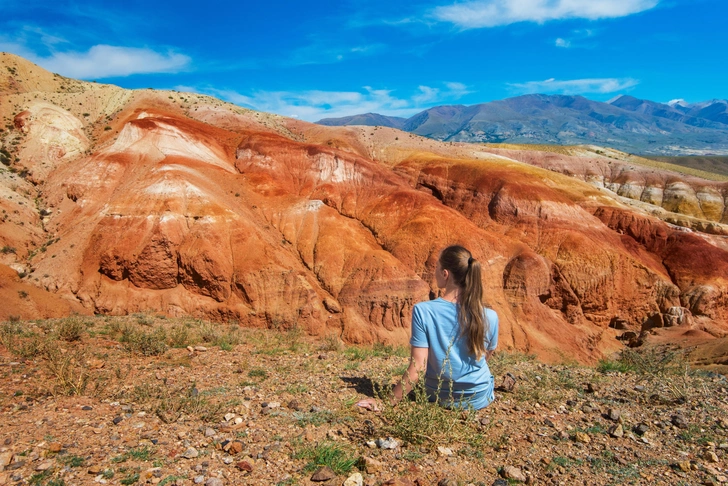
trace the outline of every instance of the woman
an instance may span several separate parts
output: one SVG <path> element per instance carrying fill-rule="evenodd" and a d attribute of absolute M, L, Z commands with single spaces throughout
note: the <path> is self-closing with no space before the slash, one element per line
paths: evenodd
<path fill-rule="evenodd" d="M 394 404 L 406 396 L 418 380 L 420 372 L 425 371 L 425 387 L 432 400 L 448 407 L 482 409 L 494 401 L 494 380 L 487 364 L 497 345 L 498 337 L 498 317 L 494 310 L 484 308 L 482 298 L 481 266 L 463 246 L 449 246 L 441 252 L 436 269 L 437 286 L 445 291 L 440 298 L 416 304 L 413 308 L 410 365 L 394 389 Z M 358 405 L 373 409 L 374 400 L 364 400 Z"/>

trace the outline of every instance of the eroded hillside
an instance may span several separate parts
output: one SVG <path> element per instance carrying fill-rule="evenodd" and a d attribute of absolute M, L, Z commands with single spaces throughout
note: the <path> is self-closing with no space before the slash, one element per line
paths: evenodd
<path fill-rule="evenodd" d="M 15 316 L 31 299 L 60 298 L 91 313 L 120 314 L 151 310 L 177 316 L 189 315 L 259 327 L 302 328 L 317 336 L 335 332 L 348 342 L 406 342 L 412 305 L 434 294 L 433 270 L 439 249 L 451 243 L 465 244 L 484 263 L 487 300 L 501 318 L 501 345 L 539 354 L 542 358 L 590 361 L 624 345 L 617 337 L 636 345 L 649 334 L 696 335 L 703 340 L 724 336 L 728 330 L 728 254 L 726 242 L 726 184 L 587 149 L 559 153 L 521 148 L 442 143 L 391 129 L 364 127 L 324 127 L 248 110 L 197 94 L 121 88 L 71 80 L 47 72 L 13 55 L 0 55 L 0 114 L 3 118 L 2 218 L 0 228 L 1 261 L 22 276 L 21 282 L 49 295 L 19 295 L 0 311 Z"/>

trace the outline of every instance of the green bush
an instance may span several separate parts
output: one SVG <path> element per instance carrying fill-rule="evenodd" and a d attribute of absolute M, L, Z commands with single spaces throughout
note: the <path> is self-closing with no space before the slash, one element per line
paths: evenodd
<path fill-rule="evenodd" d="M 59 338 L 68 342 L 77 341 L 81 340 L 83 332 L 86 328 L 86 323 L 81 319 L 77 317 L 70 317 L 62 320 L 58 325 L 57 330 Z"/>
<path fill-rule="evenodd" d="M 138 353 L 147 356 L 155 356 L 163 354 L 167 349 L 166 342 L 167 338 L 165 330 L 161 327 L 154 328 L 150 333 L 132 325 L 127 325 L 122 328 L 121 333 L 120 341 L 128 351 Z"/>
<path fill-rule="evenodd" d="M 357 455 L 352 451 L 338 444 L 329 442 L 310 447 L 306 447 L 299 451 L 293 455 L 294 459 L 304 459 L 309 461 L 304 467 L 304 471 L 309 472 L 325 466 L 329 467 L 337 474 L 347 474 L 358 461 Z"/>

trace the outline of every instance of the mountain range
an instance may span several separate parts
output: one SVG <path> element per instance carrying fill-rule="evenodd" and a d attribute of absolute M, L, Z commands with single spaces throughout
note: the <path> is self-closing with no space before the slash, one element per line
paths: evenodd
<path fill-rule="evenodd" d="M 622 95 L 606 102 L 595 101 L 579 96 L 531 94 L 475 105 L 442 105 L 425 110 L 407 119 L 370 113 L 339 118 L 319 119 L 318 124 L 330 126 L 356 125 L 387 126 L 442 141 L 576 145 L 601 145 L 632 153 L 656 155 L 728 155 L 728 100 L 716 100 L 690 104 L 682 100 L 660 103 Z"/>

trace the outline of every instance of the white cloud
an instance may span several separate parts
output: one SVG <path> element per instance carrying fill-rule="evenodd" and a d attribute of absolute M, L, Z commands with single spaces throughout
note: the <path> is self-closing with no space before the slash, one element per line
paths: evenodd
<path fill-rule="evenodd" d="M 509 86 L 519 92 L 528 94 L 539 93 L 546 93 L 570 95 L 589 93 L 610 93 L 618 91 L 627 90 L 639 84 L 639 81 L 631 78 L 593 78 L 569 80 L 557 80 L 552 78 L 542 81 L 532 81 L 524 83 L 517 83 L 509 84 Z"/>
<path fill-rule="evenodd" d="M 366 45 L 348 46 L 336 44 L 329 41 L 317 40 L 309 45 L 295 49 L 288 59 L 284 59 L 277 61 L 284 66 L 288 66 L 330 64 L 362 57 L 371 56 L 380 52 L 386 48 L 385 44 L 378 43 Z"/>
<path fill-rule="evenodd" d="M 417 104 L 422 104 L 429 103 L 433 101 L 438 99 L 439 93 L 439 89 L 426 86 L 419 86 L 418 88 L 420 92 L 412 97 L 412 100 Z"/>
<path fill-rule="evenodd" d="M 474 93 L 470 90 L 465 84 L 457 82 L 446 82 L 445 85 L 448 89 L 448 93 L 451 98 L 457 99 L 468 94 Z"/>
<path fill-rule="evenodd" d="M 376 113 L 392 116 L 408 117 L 424 109 L 439 103 L 458 98 L 470 92 L 465 84 L 454 82 L 444 83 L 445 88 L 441 89 L 425 86 L 419 86 L 417 91 L 409 97 L 403 98 L 395 96 L 391 90 L 377 89 L 367 86 L 360 91 L 323 91 L 313 90 L 296 92 L 290 91 L 255 91 L 248 95 L 232 90 L 223 90 L 212 88 L 196 89 L 185 86 L 175 87 L 181 91 L 191 91 L 216 96 L 233 103 L 257 110 L 313 121 L 325 118 L 340 117 L 366 113 Z"/>
<path fill-rule="evenodd" d="M 557 38 L 555 42 L 556 47 L 569 48 L 571 45 L 571 41 L 566 39 L 561 38 Z"/>
<path fill-rule="evenodd" d="M 171 73 L 178 72 L 186 68 L 191 60 L 188 56 L 170 51 L 163 54 L 147 48 L 139 48 L 103 45 L 95 45 L 86 52 L 56 52 L 47 57 L 40 57 L 26 52 L 24 56 L 48 70 L 73 78 L 86 79 L 99 79 L 111 77 L 121 77 L 135 74 L 158 73 Z"/>
<path fill-rule="evenodd" d="M 541 23 L 556 20 L 579 18 L 592 20 L 622 17 L 654 8 L 660 0 L 473 0 L 468 2 L 436 7 L 432 12 L 432 16 L 439 21 L 452 23 L 464 29 L 501 26 L 519 22 L 532 22 Z"/>

